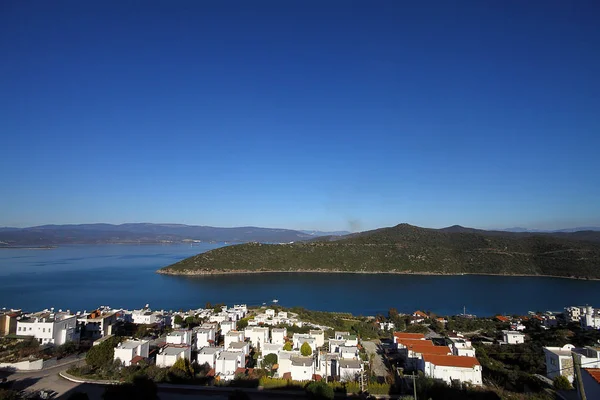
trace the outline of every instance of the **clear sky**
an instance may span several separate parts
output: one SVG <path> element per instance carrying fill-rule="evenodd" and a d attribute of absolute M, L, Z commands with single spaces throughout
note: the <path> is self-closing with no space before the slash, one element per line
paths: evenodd
<path fill-rule="evenodd" d="M 557 228 L 600 224 L 600 2 L 596 1 L 326 1 L 6 1 L 0 1 L 0 226 L 26 226 L 49 223 L 132 222 L 163 222 L 226 226 L 250 225 L 304 229 L 368 229 L 405 222 L 430 228 L 447 226 Z"/>

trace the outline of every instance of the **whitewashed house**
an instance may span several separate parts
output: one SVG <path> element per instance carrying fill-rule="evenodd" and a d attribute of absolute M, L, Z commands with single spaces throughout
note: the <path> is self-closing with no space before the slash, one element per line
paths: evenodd
<path fill-rule="evenodd" d="M 248 342 L 232 342 L 226 350 L 226 351 L 233 352 L 240 352 L 244 354 L 244 356 L 248 356 L 250 352 L 250 343 Z"/>
<path fill-rule="evenodd" d="M 279 317 L 281 319 L 287 319 L 288 317 L 288 313 L 285 311 L 280 311 L 277 313 L 277 317 Z"/>
<path fill-rule="evenodd" d="M 137 340 L 131 339 L 120 343 L 115 347 L 113 359 L 115 360 L 119 359 L 124 366 L 129 366 L 134 358 L 138 357 L 143 358 L 148 358 L 149 354 L 149 341 L 145 340 Z"/>
<path fill-rule="evenodd" d="M 160 350 L 156 357 L 156 365 L 161 368 L 173 366 L 178 359 L 183 358 L 191 361 L 191 345 L 184 345 L 168 344 Z"/>
<path fill-rule="evenodd" d="M 316 340 L 316 346 L 320 349 L 323 345 L 324 347 L 325 340 L 324 331 L 322 330 L 310 330 L 308 334 Z"/>
<path fill-rule="evenodd" d="M 216 369 L 216 362 L 219 356 L 219 354 L 223 351 L 223 347 L 203 347 L 198 351 L 197 358 L 197 364 L 202 365 L 207 364 L 211 369 Z"/>
<path fill-rule="evenodd" d="M 450 385 L 455 380 L 462 382 L 468 382 L 474 385 L 482 386 L 482 368 L 478 361 L 475 357 L 457 356 L 451 355 L 451 356 L 423 354 L 422 370 L 424 371 L 425 376 L 442 380 Z"/>
<path fill-rule="evenodd" d="M 202 348 L 211 345 L 215 340 L 210 338 L 213 337 L 214 332 L 210 329 L 196 328 L 192 331 L 195 337 L 194 343 L 196 348 Z"/>
<path fill-rule="evenodd" d="M 17 317 L 16 328 L 16 334 L 22 336 L 33 336 L 41 345 L 52 344 L 58 346 L 71 341 L 78 341 L 77 321 L 75 315 L 71 315 L 67 313 L 49 311 L 45 310 L 40 312 L 19 317 Z"/>
<path fill-rule="evenodd" d="M 281 344 L 281 345 L 285 344 L 285 338 L 287 335 L 287 329 L 285 328 L 273 328 L 271 331 L 271 343 L 276 344 Z"/>
<path fill-rule="evenodd" d="M 338 353 L 340 347 L 345 345 L 346 341 L 341 339 L 340 340 L 336 339 L 330 339 L 329 342 L 329 353 Z"/>
<path fill-rule="evenodd" d="M 244 337 L 250 340 L 252 346 L 260 348 L 264 343 L 269 343 L 269 327 L 247 327 L 244 331 Z"/>
<path fill-rule="evenodd" d="M 185 345 L 192 345 L 192 330 L 181 329 L 177 329 L 167 334 L 166 339 L 166 344 Z"/>
<path fill-rule="evenodd" d="M 231 343 L 244 341 L 244 333 L 240 331 L 229 331 L 224 337 L 224 346 L 225 348 L 229 348 Z"/>
<path fill-rule="evenodd" d="M 507 344 L 523 344 L 525 341 L 525 334 L 521 332 L 515 331 L 510 331 L 504 330 L 502 331 L 503 335 L 503 342 Z"/>
<path fill-rule="evenodd" d="M 580 322 L 581 312 L 581 307 L 575 306 L 570 306 L 565 308 L 565 316 L 568 322 Z"/>
<path fill-rule="evenodd" d="M 460 337 L 456 337 L 450 340 L 450 344 L 449 346 L 451 350 L 453 355 L 459 356 L 474 357 L 476 356 L 476 352 L 474 346 L 473 348 L 472 343 L 470 340 Z"/>
<path fill-rule="evenodd" d="M 221 335 L 226 335 L 229 331 L 237 329 L 236 328 L 236 322 L 234 321 L 224 321 L 220 323 Z"/>
<path fill-rule="evenodd" d="M 113 334 L 112 330 L 117 321 L 117 317 L 116 312 L 103 312 L 100 310 L 97 310 L 76 319 L 79 326 L 84 328 L 85 333 L 88 338 L 94 340 Z"/>
<path fill-rule="evenodd" d="M 226 380 L 230 380 L 234 379 L 235 375 L 235 371 L 239 368 L 245 367 L 245 359 L 243 353 L 237 352 L 224 351 L 219 354 L 216 363 L 215 374 L 221 379 Z"/>
<path fill-rule="evenodd" d="M 333 378 L 338 378 L 340 373 L 339 368 L 339 362 L 340 358 L 338 353 L 325 353 L 323 354 L 319 354 L 318 360 L 318 364 L 316 368 L 316 373 L 323 377 L 327 376 Z"/>
<path fill-rule="evenodd" d="M 577 353 L 581 360 L 581 365 L 585 368 L 600 368 L 600 349 L 591 347 L 577 348 L 570 344 L 560 347 L 543 347 L 545 355 L 546 363 L 546 376 L 553 381 L 557 376 L 562 375 L 566 377 L 572 383 L 574 378 L 573 359 L 573 353 Z"/>
<path fill-rule="evenodd" d="M 292 358 L 300 356 L 300 353 L 297 351 L 280 351 L 278 355 L 278 363 L 279 367 L 277 371 L 277 377 L 281 378 L 287 373 L 291 373 L 291 362 Z"/>
<path fill-rule="evenodd" d="M 344 359 L 357 359 L 358 357 L 358 348 L 355 346 L 348 346 L 342 345 L 344 346 L 339 346 L 339 353 L 341 358 Z"/>
<path fill-rule="evenodd" d="M 360 360 L 356 359 L 340 359 L 339 362 L 339 377 L 342 382 L 355 381 L 363 369 L 363 364 Z"/>
<path fill-rule="evenodd" d="M 313 353 L 317 351 L 316 339 L 312 337 L 309 336 L 307 337 L 303 335 L 296 337 L 296 335 L 294 335 L 294 348 L 300 350 L 303 344 L 305 343 L 309 345 Z"/>
<path fill-rule="evenodd" d="M 264 357 L 269 354 L 273 354 L 277 355 L 283 349 L 283 345 L 282 344 L 274 343 L 264 343 L 262 347 L 261 352 L 263 357 Z"/>
<path fill-rule="evenodd" d="M 274 318 L 275 316 L 275 310 L 273 309 L 266 309 L 264 313 L 268 318 Z"/>
<path fill-rule="evenodd" d="M 153 324 L 160 323 L 163 317 L 158 313 L 153 312 L 147 305 L 142 309 L 138 310 L 134 310 L 131 315 L 133 323 L 138 324 Z"/>
<path fill-rule="evenodd" d="M 291 357 L 291 366 L 290 371 L 292 380 L 303 381 L 312 380 L 315 369 L 314 366 L 314 359 L 311 357 Z"/>

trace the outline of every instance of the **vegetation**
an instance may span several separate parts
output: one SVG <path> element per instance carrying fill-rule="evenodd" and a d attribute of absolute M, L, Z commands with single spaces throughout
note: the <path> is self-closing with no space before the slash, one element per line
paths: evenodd
<path fill-rule="evenodd" d="M 278 363 L 278 358 L 276 354 L 270 353 L 264 357 L 262 364 L 262 368 L 269 372 L 270 373 L 272 369 L 273 366 Z"/>
<path fill-rule="evenodd" d="M 341 239 L 323 238 L 315 241 L 286 244 L 272 244 L 250 243 L 225 247 L 202 253 L 161 269 L 161 273 L 181 274 L 268 271 L 317 271 L 427 273 L 450 274 L 470 273 L 511 275 L 516 274 L 585 278 L 600 278 L 600 270 L 596 267 L 600 260 L 600 243 L 550 235 L 518 235 L 507 233 L 458 229 L 454 231 L 421 228 L 405 224 L 366 232 Z"/>
<path fill-rule="evenodd" d="M 307 357 L 305 356 L 310 356 L 312 353 L 312 349 L 308 343 L 306 342 L 302 344 L 300 350 L 301 355 Z"/>
<path fill-rule="evenodd" d="M 286 341 L 283 347 L 283 350 L 287 351 L 291 351 L 293 349 L 293 345 L 292 344 L 290 341 Z"/>
<path fill-rule="evenodd" d="M 99 369 L 107 366 L 113 363 L 114 353 L 114 349 L 116 345 L 120 342 L 120 338 L 115 336 L 108 339 L 104 341 L 100 344 L 91 348 L 86 355 L 86 361 L 87 365 L 95 369 Z"/>
<path fill-rule="evenodd" d="M 327 400 L 334 400 L 334 390 L 324 382 L 312 382 L 307 385 L 306 390 L 308 394 L 310 399 Z"/>
<path fill-rule="evenodd" d="M 569 390 L 573 389 L 573 388 L 570 382 L 566 376 L 561 375 L 559 376 L 558 376 L 554 379 L 553 384 L 554 388 L 558 390 Z"/>

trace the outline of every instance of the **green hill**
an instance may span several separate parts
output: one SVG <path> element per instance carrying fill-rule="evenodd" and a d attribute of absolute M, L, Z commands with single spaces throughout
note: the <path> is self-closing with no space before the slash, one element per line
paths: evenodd
<path fill-rule="evenodd" d="M 600 243 L 546 235 L 524 235 L 463 229 L 457 230 L 446 230 L 427 229 L 404 224 L 337 238 L 321 238 L 317 240 L 287 244 L 270 244 L 250 243 L 220 248 L 188 258 L 157 271 L 166 274 L 196 275 L 218 273 L 271 272 L 352 272 L 371 273 L 380 272 L 438 274 L 547 275 L 551 276 L 600 279 Z"/>

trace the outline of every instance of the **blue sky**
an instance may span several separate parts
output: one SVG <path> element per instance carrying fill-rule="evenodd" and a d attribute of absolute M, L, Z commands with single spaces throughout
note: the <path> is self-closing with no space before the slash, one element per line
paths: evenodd
<path fill-rule="evenodd" d="M 600 5 L 594 1 L 464 1 L 460 2 L 330 1 L 27 2 L 9 1 L 0 2 L 0 171 L 0 226 L 26 226 L 49 223 L 128 222 L 165 222 L 225 226 L 250 225 L 304 229 L 368 229 L 405 222 L 428 227 L 448 226 L 557 228 L 600 224 Z"/>

